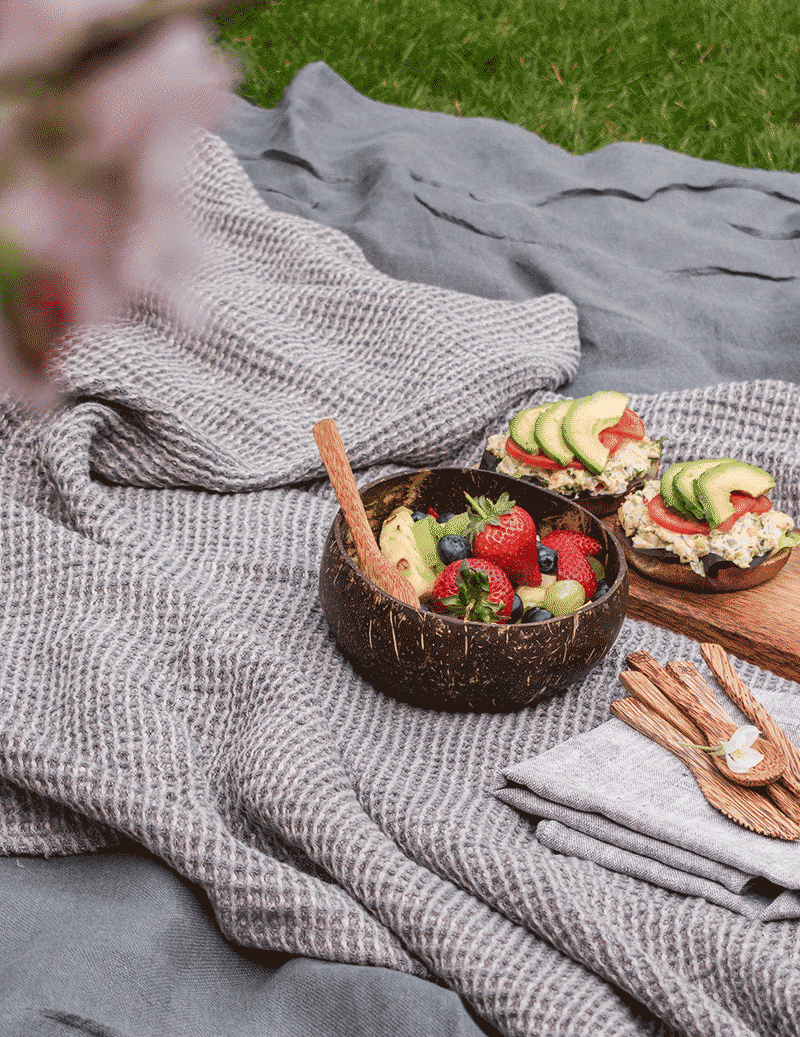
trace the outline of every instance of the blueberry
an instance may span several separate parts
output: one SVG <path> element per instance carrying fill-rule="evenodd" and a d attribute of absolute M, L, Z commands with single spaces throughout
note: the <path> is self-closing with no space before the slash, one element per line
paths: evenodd
<path fill-rule="evenodd" d="M 432 608 L 428 605 L 424 603 L 420 603 L 419 607 L 421 611 L 429 612 L 433 612 Z"/>
<path fill-rule="evenodd" d="M 553 618 L 553 614 L 547 610 L 537 606 L 531 606 L 523 614 L 521 621 L 522 623 L 539 622 Z"/>
<path fill-rule="evenodd" d="M 597 585 L 597 589 L 593 600 L 597 600 L 601 598 L 607 594 L 609 590 L 609 584 L 604 580 L 600 580 Z"/>
<path fill-rule="evenodd" d="M 422 511 L 414 511 L 411 516 L 413 522 L 417 522 L 421 520 L 426 518 L 427 516 L 426 512 Z"/>
<path fill-rule="evenodd" d="M 512 609 L 509 618 L 509 622 L 514 623 L 518 622 L 521 618 L 525 610 L 524 604 L 521 598 L 515 593 L 514 595 Z"/>
<path fill-rule="evenodd" d="M 537 550 L 540 572 L 547 574 L 555 573 L 557 569 L 558 556 L 556 551 L 538 542 L 537 546 Z"/>
<path fill-rule="evenodd" d="M 447 565 L 456 560 L 469 558 L 471 555 L 471 548 L 468 540 L 463 537 L 453 534 L 447 534 L 440 539 L 437 544 L 437 551 L 442 562 Z"/>
<path fill-rule="evenodd" d="M 444 524 L 448 521 L 455 517 L 454 513 L 447 512 L 440 514 L 437 520 L 438 524 Z"/>

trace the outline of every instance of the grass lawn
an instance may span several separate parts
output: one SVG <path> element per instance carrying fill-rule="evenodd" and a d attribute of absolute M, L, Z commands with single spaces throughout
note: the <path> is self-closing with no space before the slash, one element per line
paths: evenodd
<path fill-rule="evenodd" d="M 219 40 L 238 52 L 248 72 L 239 92 L 253 103 L 272 107 L 293 75 L 308 62 L 322 59 L 360 92 L 379 101 L 464 116 L 486 116 L 519 124 L 574 153 L 584 153 L 616 140 L 642 140 L 699 157 L 766 169 L 800 170 L 800 5 L 794 0 L 269 0 L 219 19 Z"/>

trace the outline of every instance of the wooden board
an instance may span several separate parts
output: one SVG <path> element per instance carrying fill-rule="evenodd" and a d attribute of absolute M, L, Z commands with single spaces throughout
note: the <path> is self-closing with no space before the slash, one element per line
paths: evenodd
<path fill-rule="evenodd" d="M 785 566 L 774 579 L 752 589 L 722 594 L 693 592 L 659 583 L 641 575 L 629 566 L 630 593 L 627 614 L 632 618 L 645 620 L 700 641 L 715 641 L 738 657 L 793 681 L 800 681 L 800 547 L 793 549 Z"/>

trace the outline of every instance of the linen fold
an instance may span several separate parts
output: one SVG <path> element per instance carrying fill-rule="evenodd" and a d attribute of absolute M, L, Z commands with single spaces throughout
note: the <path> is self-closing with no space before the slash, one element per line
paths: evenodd
<path fill-rule="evenodd" d="M 736 824 L 708 803 L 688 768 L 678 758 L 613 716 L 608 721 L 541 754 L 502 771 L 508 784 L 495 792 L 499 799 L 536 819 L 536 840 L 555 852 L 592 861 L 602 867 L 690 896 L 700 897 L 755 920 L 770 921 L 800 917 L 800 841 L 791 842 L 765 837 Z M 800 700 L 786 692 L 754 692 L 794 741 L 800 734 Z M 739 715 L 728 705 L 729 714 Z"/>

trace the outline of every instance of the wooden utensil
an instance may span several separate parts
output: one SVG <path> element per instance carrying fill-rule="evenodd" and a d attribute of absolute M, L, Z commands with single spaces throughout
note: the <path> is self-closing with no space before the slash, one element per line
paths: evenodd
<path fill-rule="evenodd" d="M 643 673 L 631 670 L 620 673 L 620 680 L 630 693 L 663 717 L 684 735 L 688 741 L 694 744 L 700 744 L 704 737 L 703 733 L 665 696 L 652 683 Z M 800 799 L 782 783 L 783 778 L 773 784 L 765 786 L 763 790 L 782 812 L 794 822 L 800 824 Z"/>
<path fill-rule="evenodd" d="M 647 706 L 678 730 L 686 740 L 694 744 L 701 744 L 704 740 L 704 734 L 675 704 L 660 691 L 645 674 L 635 670 L 620 672 L 620 681 L 631 695 Z"/>
<path fill-rule="evenodd" d="M 727 741 L 738 727 L 727 715 L 697 669 L 688 661 L 669 663 L 665 668 L 646 651 L 630 653 L 626 660 L 630 667 L 646 674 L 653 684 L 688 716 L 705 735 L 709 745 L 716 745 L 721 741 Z M 759 737 L 753 747 L 765 757 L 755 766 L 743 773 L 732 772 L 723 756 L 709 754 L 712 763 L 729 781 L 742 786 L 768 785 L 778 780 L 786 765 L 782 752 L 773 744 Z"/>
<path fill-rule="evenodd" d="M 765 785 L 763 790 L 783 812 L 795 822 L 800 823 L 800 800 L 794 792 L 783 783 L 786 775 L 785 764 L 786 758 L 780 746 L 775 741 L 758 738 L 754 744 L 759 750 L 762 745 L 776 748 L 783 755 L 784 769 L 776 781 Z M 687 661 L 667 663 L 667 671 L 683 678 L 687 684 L 696 681 L 713 702 L 712 708 L 717 709 L 723 717 L 727 717 L 715 697 L 695 666 Z M 766 759 L 758 767 L 763 766 Z"/>
<path fill-rule="evenodd" d="M 728 656 L 720 644 L 713 643 L 701 643 L 700 651 L 715 678 L 728 696 L 747 718 L 756 726 L 776 745 L 782 750 L 786 761 L 786 766 L 780 782 L 796 796 L 800 796 L 800 751 L 790 740 L 778 723 L 753 695 L 734 669 Z"/>
<path fill-rule="evenodd" d="M 381 552 L 369 522 L 338 428 L 332 419 L 323 419 L 314 425 L 312 431 L 321 456 L 345 518 L 352 533 L 361 570 L 371 581 L 391 595 L 407 604 L 419 608 L 420 600 L 413 586 L 405 576 L 388 562 Z"/>
<path fill-rule="evenodd" d="M 759 834 L 790 841 L 800 838 L 800 826 L 790 820 L 768 799 L 755 789 L 735 785 L 727 781 L 714 767 L 705 754 L 697 754 L 682 746 L 683 738 L 681 732 L 636 698 L 627 697 L 611 703 L 610 710 L 621 720 L 670 751 L 688 767 L 707 801 L 731 820 Z"/>

